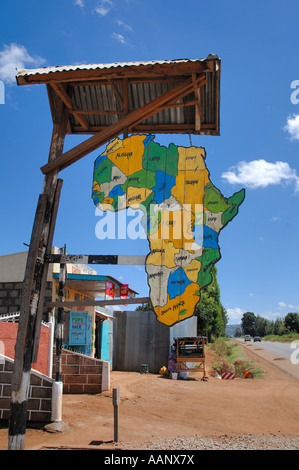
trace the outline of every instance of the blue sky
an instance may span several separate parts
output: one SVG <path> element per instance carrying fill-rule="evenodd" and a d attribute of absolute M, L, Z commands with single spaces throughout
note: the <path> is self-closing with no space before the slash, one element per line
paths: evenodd
<path fill-rule="evenodd" d="M 222 59 L 220 119 L 221 137 L 192 136 L 192 144 L 205 147 L 207 154 L 206 162 L 212 182 L 227 197 L 244 187 L 246 196 L 238 215 L 221 233 L 219 239 L 222 257 L 217 264 L 222 303 L 229 313 L 229 323 L 238 323 L 246 310 L 273 320 L 291 311 L 299 311 L 298 284 L 299 125 L 299 60 L 299 6 L 297 1 L 256 1 L 216 0 L 212 2 L 189 0 L 183 3 L 175 0 L 54 0 L 47 2 L 32 0 L 28 2 L 11 0 L 0 4 L 0 79 L 5 87 L 5 103 L 0 105 L 1 137 L 0 209 L 1 213 L 0 255 L 24 251 L 24 243 L 29 243 L 38 194 L 42 191 L 43 176 L 39 168 L 47 162 L 52 126 L 45 86 L 16 86 L 15 69 L 45 66 L 189 58 L 205 58 L 212 52 Z M 104 149 L 100 149 L 60 173 L 64 183 L 54 241 L 56 247 L 66 244 L 68 253 L 97 254 L 148 254 L 148 240 L 98 240 L 94 230 L 99 219 L 91 198 L 93 162 Z M 97 267 L 99 273 L 109 274 L 128 284 L 142 296 L 149 295 L 144 267 Z M 155 137 L 162 144 L 189 145 L 189 136 L 165 135 Z M 74 137 L 67 137 L 65 150 L 81 139 Z"/>

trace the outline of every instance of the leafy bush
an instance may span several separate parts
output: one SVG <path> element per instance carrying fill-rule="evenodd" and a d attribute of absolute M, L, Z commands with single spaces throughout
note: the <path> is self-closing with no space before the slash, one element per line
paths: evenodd
<path fill-rule="evenodd" d="M 247 358 L 244 359 L 244 354 L 238 345 L 233 343 L 229 340 L 225 338 L 218 338 L 215 343 L 211 346 L 211 350 L 219 357 L 213 361 L 212 366 L 215 371 L 220 375 L 226 372 L 230 372 L 234 373 L 236 377 L 240 378 L 244 378 L 244 372 L 248 370 L 251 374 L 251 377 L 254 378 L 262 377 L 265 372 L 260 369 L 255 367 L 253 363 L 247 360 Z"/>

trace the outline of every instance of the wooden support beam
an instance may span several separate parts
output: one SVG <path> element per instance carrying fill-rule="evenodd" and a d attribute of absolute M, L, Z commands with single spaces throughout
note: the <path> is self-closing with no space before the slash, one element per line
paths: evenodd
<path fill-rule="evenodd" d="M 28 394 L 30 385 L 31 365 L 33 361 L 34 341 L 37 337 L 36 333 L 37 323 L 37 311 L 39 302 L 43 303 L 41 282 L 46 279 L 46 273 L 48 266 L 46 259 L 47 248 L 52 245 L 53 226 L 54 202 L 57 185 L 58 171 L 55 170 L 45 176 L 42 194 L 39 199 L 32 231 L 30 246 L 28 254 L 23 287 L 22 302 L 20 308 L 21 312 L 15 349 L 15 353 L 11 387 L 11 398 L 8 446 L 9 450 L 23 450 L 25 445 Z M 59 101 L 56 110 L 49 156 L 49 162 L 53 161 L 62 154 L 68 118 L 68 112 L 63 103 Z"/>
<path fill-rule="evenodd" d="M 195 98 L 197 101 L 195 108 L 195 129 L 196 131 L 200 131 L 201 126 L 201 122 L 203 118 L 203 115 L 201 107 L 201 102 L 200 89 L 198 86 L 196 73 L 193 73 L 192 76 L 193 85 Z"/>
<path fill-rule="evenodd" d="M 110 126 L 71 149 L 56 160 L 45 165 L 41 169 L 45 175 L 54 170 L 60 171 L 69 166 L 94 150 L 95 150 L 120 134 L 125 129 L 150 117 L 160 111 L 162 106 L 175 99 L 179 99 L 183 95 L 192 90 L 193 86 L 192 78 L 188 78 L 183 82 L 169 90 L 160 96 L 136 110 L 130 112 L 129 114 Z"/>
<path fill-rule="evenodd" d="M 120 305 L 135 304 L 150 303 L 150 297 L 142 297 L 140 298 L 114 299 L 112 300 L 97 300 L 87 299 L 83 301 L 66 301 L 46 302 L 44 307 L 51 308 L 58 308 L 62 307 L 67 308 L 82 307 L 93 306 L 91 307 L 105 306 Z"/>
<path fill-rule="evenodd" d="M 44 309 L 44 302 L 47 279 L 48 271 L 48 266 L 47 255 L 51 253 L 52 244 L 56 222 L 56 218 L 57 216 L 59 203 L 63 180 L 58 179 L 55 192 L 53 204 L 51 220 L 49 230 L 48 242 L 47 245 L 46 250 L 44 267 L 41 279 L 39 298 L 35 324 L 34 338 L 33 342 L 32 363 L 36 363 L 37 359 L 41 327 L 42 317 Z"/>
<path fill-rule="evenodd" d="M 66 279 L 67 275 L 66 264 L 62 262 L 60 265 L 59 283 L 58 300 L 63 306 L 58 307 L 55 325 L 55 332 L 56 354 L 56 382 L 62 382 L 62 348 L 64 339 L 65 317 L 65 312 L 63 303 L 65 300 L 65 291 Z M 63 249 L 63 255 L 66 251 L 65 245 Z"/>
<path fill-rule="evenodd" d="M 68 94 L 66 90 L 62 85 L 61 83 L 51 83 L 51 85 L 53 89 L 57 94 L 69 110 L 70 113 L 73 114 L 84 130 L 88 131 L 89 129 L 89 125 L 85 117 L 80 114 L 82 113 L 78 113 L 78 109 L 76 105 L 74 103 L 72 99 Z"/>

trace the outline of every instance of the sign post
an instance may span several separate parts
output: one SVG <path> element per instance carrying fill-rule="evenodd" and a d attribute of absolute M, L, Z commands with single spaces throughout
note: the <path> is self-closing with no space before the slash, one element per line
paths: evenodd
<path fill-rule="evenodd" d="M 114 387 L 113 390 L 113 397 L 114 415 L 114 442 L 118 442 L 118 408 L 120 397 L 119 391 L 119 387 Z"/>

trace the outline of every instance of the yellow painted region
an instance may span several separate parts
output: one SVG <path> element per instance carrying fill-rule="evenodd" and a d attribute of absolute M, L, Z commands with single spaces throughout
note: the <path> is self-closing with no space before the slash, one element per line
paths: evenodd
<path fill-rule="evenodd" d="M 197 148 L 198 147 L 192 147 L 188 148 L 182 147 L 178 147 L 179 158 L 178 161 L 178 170 L 184 171 L 189 170 L 206 170 L 205 160 L 204 162 L 205 156 L 205 149 L 201 147 Z"/>
<path fill-rule="evenodd" d="M 101 191 L 100 186 L 97 181 L 94 181 L 92 190 L 95 191 Z"/>
<path fill-rule="evenodd" d="M 132 174 L 142 169 L 142 159 L 144 151 L 144 146 L 143 142 L 145 137 L 144 135 L 136 135 L 122 141 L 123 144 L 121 148 L 117 148 L 117 150 L 112 152 L 107 155 L 110 160 L 127 176 Z"/>
<path fill-rule="evenodd" d="M 176 178 L 176 184 L 171 190 L 172 195 L 182 204 L 189 204 L 194 205 L 203 203 L 205 185 L 209 182 L 209 175 L 208 170 L 194 171 L 188 170 L 184 171 L 180 170 Z"/>
<path fill-rule="evenodd" d="M 104 211 L 104 212 L 109 210 L 112 211 L 114 210 L 112 205 L 113 201 L 113 199 L 109 197 L 106 197 L 103 202 L 104 203 L 100 203 L 96 206 L 101 210 Z"/>
<path fill-rule="evenodd" d="M 105 152 L 101 155 L 107 155 L 116 151 L 123 148 L 123 140 L 122 140 L 118 138 L 115 139 L 107 145 Z"/>
<path fill-rule="evenodd" d="M 193 232 L 192 230 L 195 218 L 194 214 L 191 210 L 191 205 L 189 209 L 187 208 L 183 210 L 173 211 L 169 211 L 166 209 L 161 210 L 161 221 L 159 222 L 158 231 L 153 226 L 152 235 L 150 232 L 149 238 L 150 240 L 155 239 L 161 239 L 165 242 L 172 242 L 174 249 L 190 249 L 188 248 L 194 241 Z"/>
<path fill-rule="evenodd" d="M 157 320 L 166 325 L 170 326 L 179 321 L 181 321 L 192 316 L 194 313 L 194 309 L 196 305 L 200 298 L 198 294 L 199 288 L 198 284 L 192 284 L 187 285 L 186 289 L 182 295 L 174 298 L 175 299 L 169 299 L 169 295 L 166 306 L 162 307 L 155 307 L 154 310 L 157 316 Z"/>
<path fill-rule="evenodd" d="M 127 207 L 131 207 L 131 208 L 135 209 L 139 208 L 140 204 L 142 204 L 147 198 L 152 191 L 153 190 L 151 190 L 147 188 L 137 188 L 129 186 L 127 190 Z"/>
<path fill-rule="evenodd" d="M 198 282 L 198 277 L 201 267 L 201 262 L 198 260 L 192 260 L 187 266 L 183 268 L 187 277 L 193 282 L 196 283 Z"/>
<path fill-rule="evenodd" d="M 174 260 L 175 254 L 179 254 L 179 250 L 174 248 L 173 243 L 160 239 L 150 239 L 150 253 L 147 258 L 146 264 L 152 264 L 156 266 L 164 266 L 170 268 L 176 267 Z"/>

